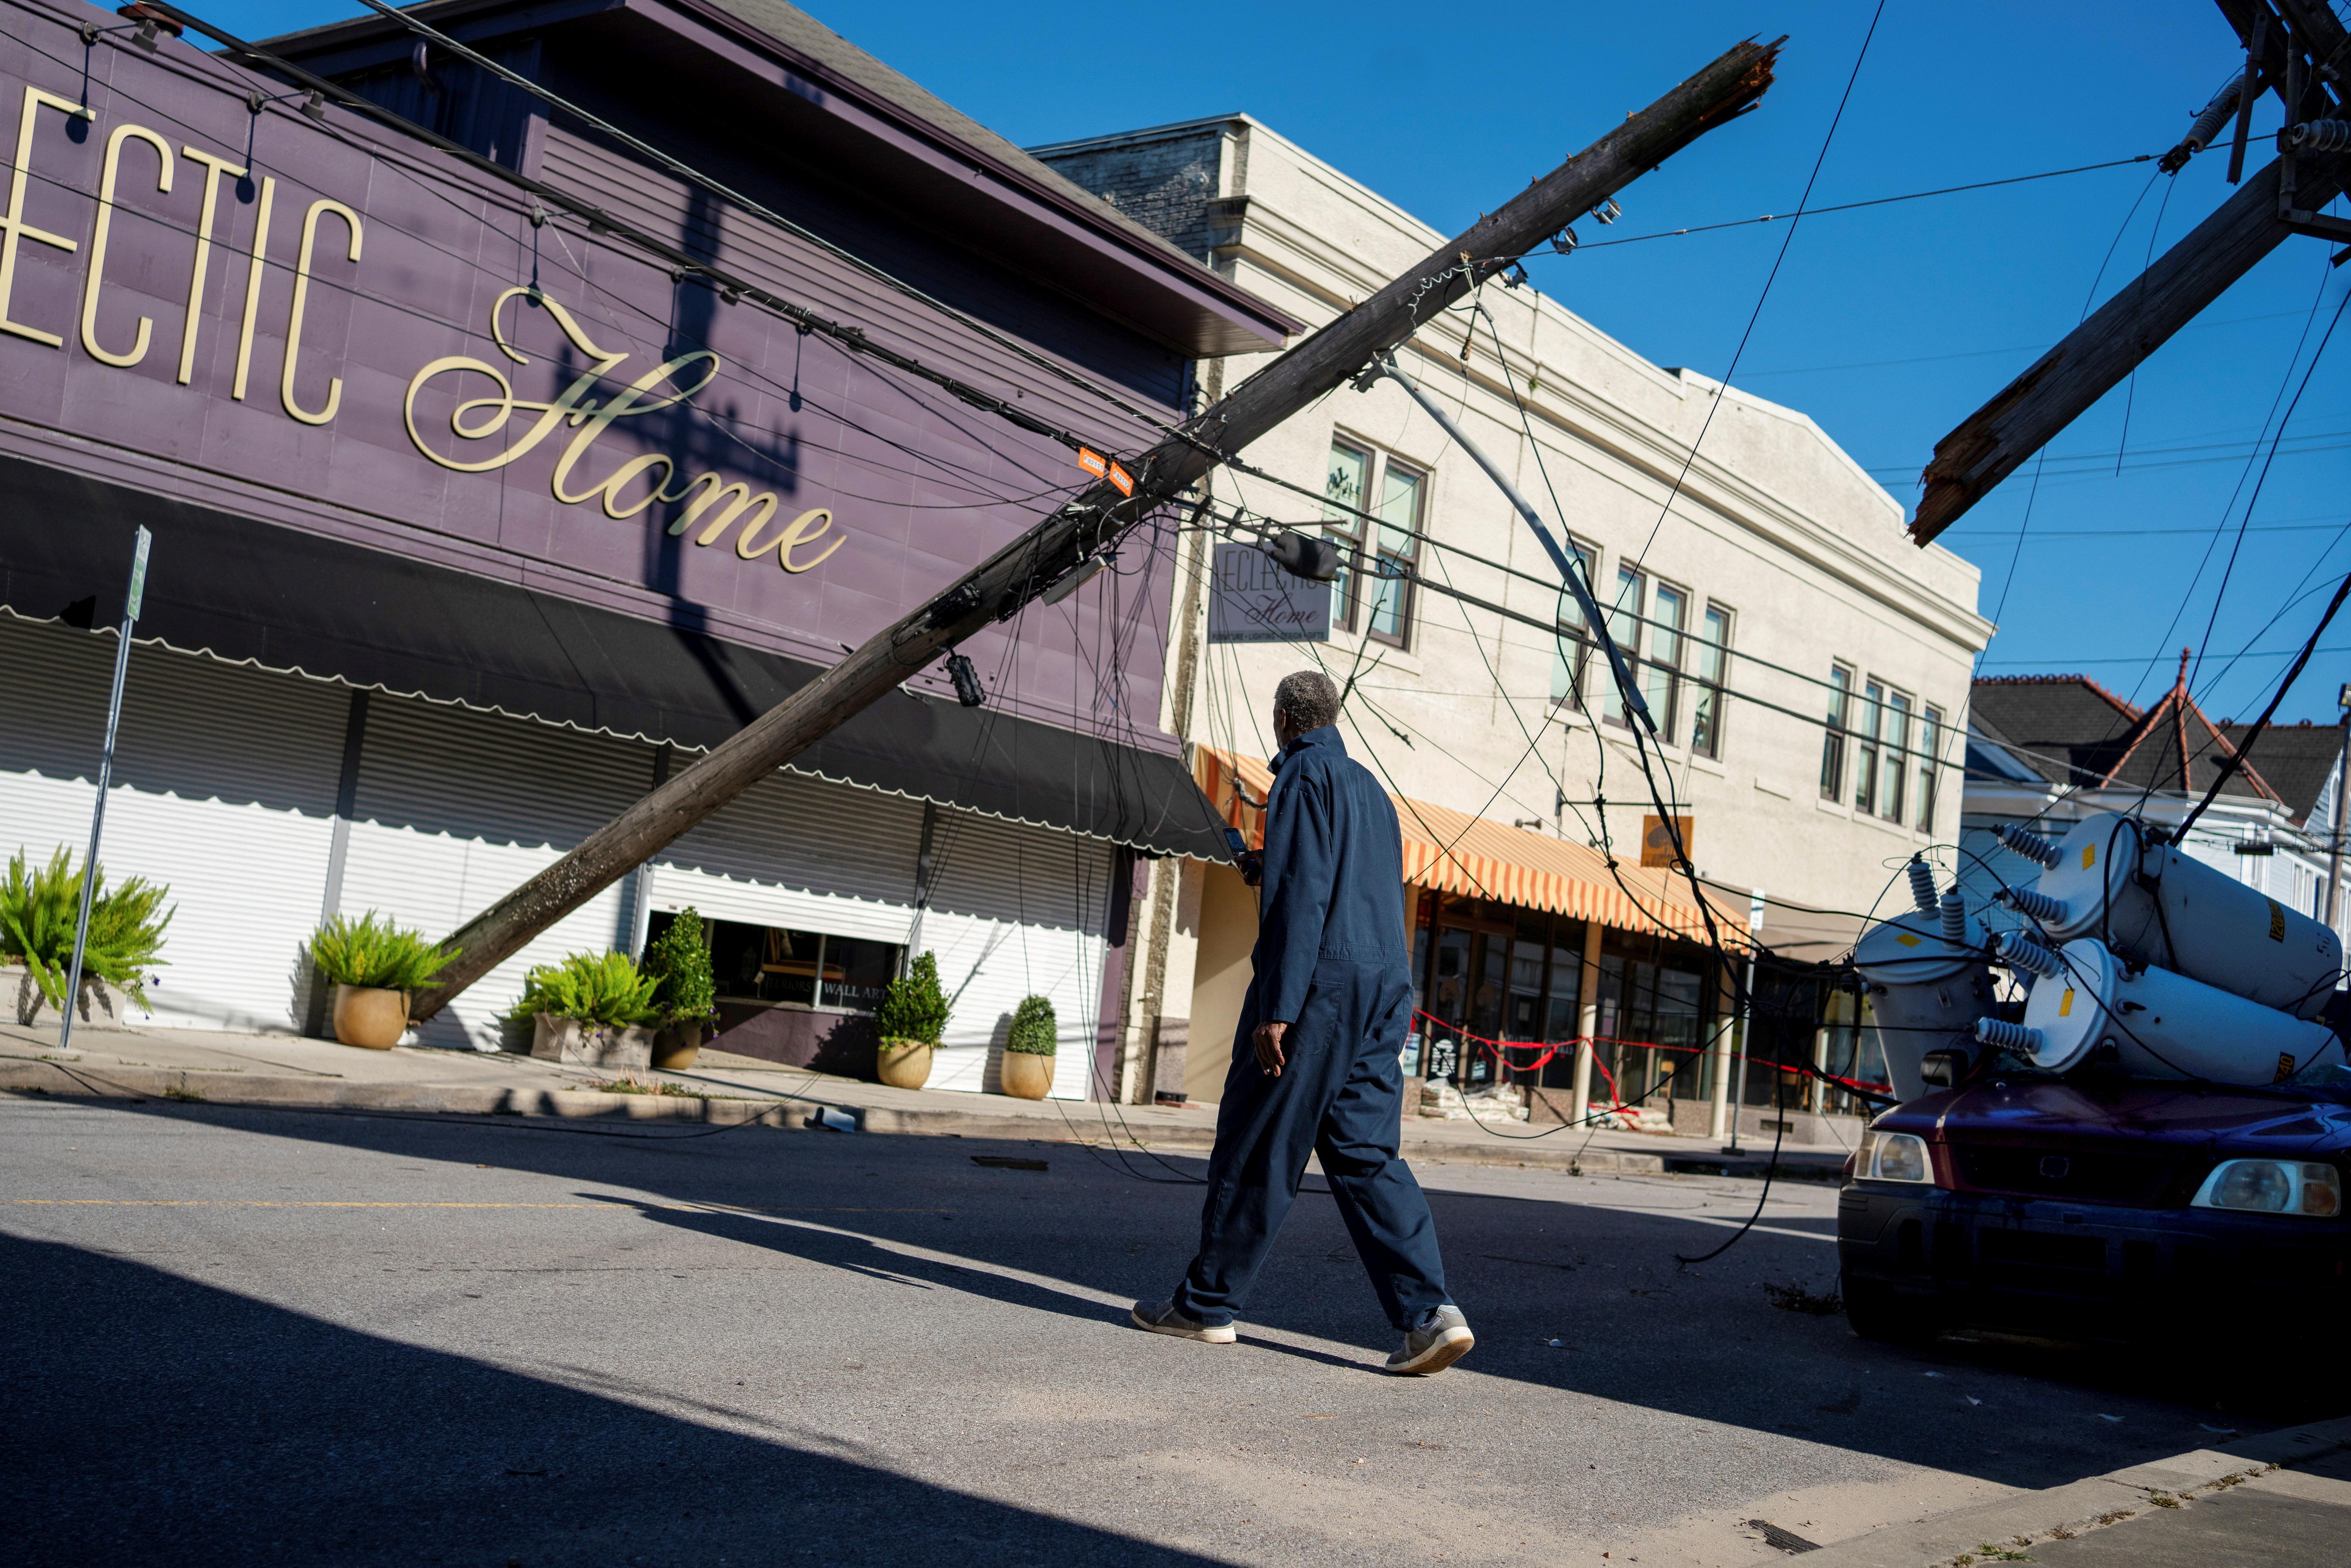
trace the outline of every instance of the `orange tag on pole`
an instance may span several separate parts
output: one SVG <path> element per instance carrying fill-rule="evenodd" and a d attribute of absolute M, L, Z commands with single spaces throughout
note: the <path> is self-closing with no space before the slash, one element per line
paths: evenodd
<path fill-rule="evenodd" d="M 1120 465 L 1113 462 L 1108 465 L 1106 477 L 1123 496 L 1132 497 L 1134 487 L 1133 479 Z"/>
<path fill-rule="evenodd" d="M 1098 477 L 1105 476 L 1108 465 L 1104 457 L 1090 449 L 1081 446 L 1078 450 L 1078 462 L 1080 466 L 1087 472 Z"/>

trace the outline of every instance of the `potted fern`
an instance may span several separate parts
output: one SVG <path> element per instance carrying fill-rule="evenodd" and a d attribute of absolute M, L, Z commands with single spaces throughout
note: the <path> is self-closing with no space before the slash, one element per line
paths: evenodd
<path fill-rule="evenodd" d="M 433 944 L 418 930 L 399 927 L 372 908 L 356 921 L 338 915 L 320 923 L 306 949 L 322 981 L 333 987 L 330 1015 L 335 1039 L 347 1045 L 384 1051 L 395 1046 L 407 1029 L 412 993 L 428 985 L 455 956 L 455 950 Z"/>
<path fill-rule="evenodd" d="M 653 1003 L 659 1016 L 651 1051 L 651 1065 L 659 1070 L 685 1071 L 694 1066 L 701 1048 L 716 1031 L 716 984 L 702 920 L 695 907 L 689 906 L 674 915 L 664 930 L 649 944 L 640 968 L 657 983 Z"/>
<path fill-rule="evenodd" d="M 623 952 L 609 951 L 601 954 L 574 953 L 555 965 L 536 967 L 528 973 L 524 992 L 508 1018 L 533 1020 L 532 1056 L 577 1065 L 640 1070 L 649 1068 L 653 1025 L 661 1016 L 654 1001 L 659 979 L 641 973 Z"/>
<path fill-rule="evenodd" d="M 1046 1099 L 1052 1083 L 1057 1046 L 1057 1019 L 1050 1000 L 1040 994 L 1025 998 L 1015 1011 L 1008 1033 L 1000 1071 L 1002 1088 L 1006 1094 L 1029 1100 Z"/>
<path fill-rule="evenodd" d="M 71 870 L 68 852 L 60 846 L 43 867 L 33 869 L 22 849 L 12 858 L 0 885 L 0 966 L 22 967 L 16 1006 L 18 1024 L 32 1026 L 44 1002 L 61 1010 L 65 1007 L 82 890 L 81 876 Z M 169 888 L 134 877 L 109 891 L 101 866 L 95 868 L 89 924 L 84 950 L 78 1017 L 90 1022 L 93 999 L 101 1012 L 118 1023 L 127 1021 L 114 998 L 117 992 L 145 1009 L 144 976 L 165 962 L 160 958 L 164 932 L 175 911 L 161 908 Z"/>
<path fill-rule="evenodd" d="M 935 955 L 925 951 L 914 959 L 906 975 L 890 982 L 874 1017 L 880 1038 L 877 1071 L 883 1083 L 906 1089 L 920 1089 L 925 1084 L 949 1015 L 949 1004 L 941 986 Z"/>

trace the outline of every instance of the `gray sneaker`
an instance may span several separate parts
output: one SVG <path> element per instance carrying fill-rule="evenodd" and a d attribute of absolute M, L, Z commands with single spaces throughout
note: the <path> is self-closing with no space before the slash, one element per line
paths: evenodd
<path fill-rule="evenodd" d="M 1155 1333 L 1212 1343 L 1234 1343 L 1238 1336 L 1232 1324 L 1209 1325 L 1190 1319 L 1178 1312 L 1172 1301 L 1136 1303 L 1132 1310 L 1131 1318 L 1135 1326 Z"/>
<path fill-rule="evenodd" d="M 1455 1305 L 1447 1304 L 1432 1311 L 1405 1336 L 1402 1346 L 1386 1361 L 1385 1371 L 1401 1375 L 1429 1375 L 1445 1369 L 1473 1348 L 1475 1341 L 1463 1312 Z"/>

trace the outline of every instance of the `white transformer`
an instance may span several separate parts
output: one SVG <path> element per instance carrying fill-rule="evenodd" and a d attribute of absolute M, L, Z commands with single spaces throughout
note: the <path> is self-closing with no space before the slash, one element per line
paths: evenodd
<path fill-rule="evenodd" d="M 2034 888 L 2006 890 L 2002 901 L 2035 920 L 2058 944 L 2093 936 L 2134 965 L 2153 965 L 2308 1020 L 2330 1000 L 2343 963 L 2343 941 L 2330 927 L 2189 856 L 2177 845 L 2154 843 L 2138 820 L 2110 811 L 2084 818 L 2057 843 L 2012 828 L 2001 832 L 2003 842 L 2044 867 Z"/>
<path fill-rule="evenodd" d="M 1972 1052 L 1977 1019 L 1991 1009 L 1994 992 L 1980 925 L 1966 916 L 1956 890 L 1934 907 L 1931 873 L 1914 862 L 1918 909 L 1877 924 L 1856 946 L 1854 961 L 1865 985 L 1896 1095 L 1904 1102 L 1919 1097 L 1929 1088 L 1919 1073 L 1924 1055 L 1950 1049 Z"/>
<path fill-rule="evenodd" d="M 2016 1051 L 2042 1069 L 2062 1073 L 2111 1046 L 2119 1071 L 2136 1078 L 2197 1079 L 2231 1085 L 2256 1086 L 2279 1082 L 2308 1069 L 2330 1052 L 2341 1062 L 2342 1043 L 2329 1028 L 2161 967 L 2128 967 L 2095 936 L 2069 941 L 2056 956 L 2031 946 L 2003 943 L 2003 953 L 2016 952 L 2040 972 L 2032 989 L 2022 1028 L 1984 1019 L 1980 1037 Z"/>

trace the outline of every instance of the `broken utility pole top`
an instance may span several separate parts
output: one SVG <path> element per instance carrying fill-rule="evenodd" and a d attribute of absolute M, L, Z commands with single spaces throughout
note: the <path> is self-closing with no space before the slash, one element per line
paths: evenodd
<path fill-rule="evenodd" d="M 1214 467 L 1408 340 L 1419 326 L 1708 131 L 1748 110 L 1770 86 L 1781 41 L 1739 45 L 1443 246 L 1368 299 L 1280 355 L 1213 406 L 1130 464 L 1132 495 L 1104 479 L 1031 528 L 953 584 L 659 787 L 448 938 L 458 954 L 434 986 L 415 996 L 411 1017 L 420 1023 L 554 924 L 983 626 L 1009 617 L 1105 549 L 1159 507 L 1176 500 Z"/>
<path fill-rule="evenodd" d="M 2319 212 L 2346 188 L 2351 159 L 2304 151 L 2294 128 L 2335 122 L 2346 110 L 2333 62 L 2351 47 L 2343 26 L 2322 6 L 2284 0 L 2274 14 L 2270 4 L 2222 0 L 2220 8 L 2246 44 L 2249 86 L 2277 90 L 2287 110 L 2278 158 L 2252 175 L 2195 229 L 1939 442 L 1921 476 L 1922 492 L 1908 531 L 1921 547 L 1936 538 L 2116 385 L 2228 287 L 2292 235 L 2316 235 L 2340 244 L 2351 237 L 2351 227 Z M 2172 178 L 2193 151 L 2185 144 L 2166 159 Z M 2250 97 L 2238 102 L 2241 131 Z M 2327 145 L 2331 137 L 2307 138 L 2312 147 Z"/>

